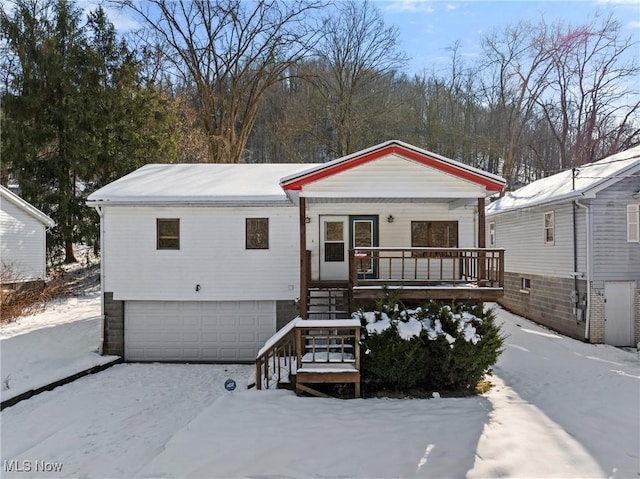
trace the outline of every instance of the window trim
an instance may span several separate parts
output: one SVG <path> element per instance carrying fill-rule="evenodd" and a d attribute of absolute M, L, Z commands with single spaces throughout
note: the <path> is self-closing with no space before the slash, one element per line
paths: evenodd
<path fill-rule="evenodd" d="M 553 210 L 552 211 L 548 211 L 544 213 L 543 220 L 543 231 L 544 237 L 543 235 L 545 245 L 555 245 L 555 214 Z M 550 214 L 551 222 L 551 226 L 547 226 L 547 218 Z M 552 237 L 550 241 L 548 239 L 548 233 L 550 230 Z"/>
<path fill-rule="evenodd" d="M 270 249 L 270 223 L 268 217 L 252 217 L 250 218 L 245 218 L 245 250 L 266 250 Z M 266 221 L 266 244 L 263 246 L 249 246 L 249 221 L 260 220 Z"/>
<path fill-rule="evenodd" d="M 156 250 L 180 250 L 181 223 L 179 218 L 156 218 Z M 177 222 L 178 230 L 177 236 L 173 236 L 161 235 L 160 226 L 161 222 Z M 177 246 L 171 246 L 161 245 L 161 240 L 177 240 Z"/>
<path fill-rule="evenodd" d="M 628 204 L 626 209 L 627 213 L 627 242 L 632 243 L 640 243 L 640 203 L 636 204 Z"/>
<path fill-rule="evenodd" d="M 521 283 L 519 292 L 526 294 L 530 294 L 531 292 L 531 278 L 523 276 L 521 278 L 520 276 Z"/>

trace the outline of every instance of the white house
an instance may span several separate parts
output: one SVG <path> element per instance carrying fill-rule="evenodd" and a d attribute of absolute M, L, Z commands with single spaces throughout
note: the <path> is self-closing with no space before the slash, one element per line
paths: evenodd
<path fill-rule="evenodd" d="M 27 283 L 44 281 L 46 277 L 46 230 L 56 225 L 52 219 L 5 187 L 0 185 L 0 258 L 3 274 L 10 277 L 2 279 L 11 283 Z"/>
<path fill-rule="evenodd" d="M 487 245 L 506 249 L 504 296 L 499 301 L 510 310 L 565 334 L 594 343 L 605 343 L 618 346 L 631 346 L 640 342 L 640 145 L 607 158 L 539 180 L 508 194 L 487 207 Z"/>
<path fill-rule="evenodd" d="M 253 361 L 260 346 L 282 326 L 297 315 L 340 317 L 359 303 L 379 297 L 382 286 L 401 287 L 405 299 L 418 301 L 430 298 L 497 299 L 502 293 L 502 251 L 484 249 L 484 198 L 504 188 L 503 178 L 397 141 L 391 141 L 325 164 L 232 164 L 147 165 L 91 194 L 88 201 L 101 216 L 102 279 L 104 320 L 102 349 L 105 353 L 123 355 L 127 360 L 206 361 Z"/>

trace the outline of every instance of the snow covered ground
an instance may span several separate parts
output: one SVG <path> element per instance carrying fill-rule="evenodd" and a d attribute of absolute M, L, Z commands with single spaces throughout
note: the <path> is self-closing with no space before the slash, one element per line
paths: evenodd
<path fill-rule="evenodd" d="M 109 362 L 117 358 L 113 356 L 101 356 L 97 353 L 99 338 L 100 295 L 97 291 L 87 295 L 51 301 L 44 312 L 20 318 L 14 322 L 0 326 L 0 398 L 4 401 L 27 391 L 46 385 L 97 365 Z"/>
<path fill-rule="evenodd" d="M 640 359 L 637 354 L 602 345 L 589 345 L 555 334 L 500 309 L 499 318 L 508 337 L 488 394 L 479 397 L 420 400 L 376 399 L 345 400 L 296 397 L 292 392 L 279 390 L 259 391 L 242 388 L 253 373 L 253 365 L 122 364 L 34 397 L 2 411 L 1 445 L 2 477 L 86 477 L 90 478 L 151 477 L 233 478 L 238 477 L 335 477 L 386 478 L 397 477 L 476 478 L 509 477 L 538 478 L 639 477 Z M 232 392 L 224 390 L 224 380 L 234 378 L 240 387 Z M 39 338 L 33 342 L 46 347 Z"/>

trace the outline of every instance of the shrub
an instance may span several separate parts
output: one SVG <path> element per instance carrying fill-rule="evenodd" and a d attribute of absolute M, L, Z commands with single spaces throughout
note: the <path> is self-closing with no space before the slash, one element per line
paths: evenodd
<path fill-rule="evenodd" d="M 412 390 L 437 391 L 454 394 L 473 394 L 476 386 L 498 360 L 504 342 L 492 312 L 475 305 L 459 304 L 448 305 L 432 301 L 413 310 L 405 308 L 400 302 L 376 304 L 378 311 L 359 313 L 363 325 L 361 369 L 364 387 L 369 392 L 389 389 L 408 392 Z M 387 294 L 387 299 L 396 300 Z"/>

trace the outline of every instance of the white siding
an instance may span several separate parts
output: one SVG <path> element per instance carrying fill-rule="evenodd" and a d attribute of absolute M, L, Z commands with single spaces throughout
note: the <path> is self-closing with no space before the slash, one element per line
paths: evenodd
<path fill-rule="evenodd" d="M 320 242 L 319 215 L 342 215 L 346 216 L 379 215 L 379 247 L 411 247 L 411 221 L 458 221 L 458 239 L 460 248 L 470 248 L 477 247 L 477 225 L 476 208 L 472 206 L 449 209 L 448 203 L 309 203 L 307 207 L 307 215 L 312 220 L 307 226 L 307 249 L 312 251 L 312 279 L 319 279 L 319 260 L 318 251 Z M 388 223 L 387 218 L 391 214 L 394 218 L 393 223 Z"/>
<path fill-rule="evenodd" d="M 522 209 L 489 216 L 485 219 L 487 223 L 495 223 L 496 248 L 505 248 L 505 272 L 569 277 L 574 270 L 572 203 L 562 203 Z M 585 241 L 584 211 L 580 209 L 576 211 L 578 240 L 578 271 L 585 272 L 586 268 L 584 247 Z M 544 213 L 554 211 L 555 227 L 555 239 L 554 244 L 545 244 L 544 229 Z"/>
<path fill-rule="evenodd" d="M 112 291 L 116 300 L 147 300 L 189 301 L 288 300 L 299 296 L 299 260 L 298 211 L 297 207 L 238 207 L 218 208 L 186 207 L 106 207 L 103 220 L 104 261 L 103 265 L 104 291 Z M 249 217 L 269 218 L 269 250 L 245 250 L 245 219 Z M 180 250 L 156 250 L 156 218 L 180 218 Z M 196 291 L 196 285 L 200 285 L 200 291 Z"/>
<path fill-rule="evenodd" d="M 394 155 L 390 155 L 352 168 L 329 177 L 318 180 L 305 186 L 303 190 L 303 195 L 308 197 L 325 198 L 338 198 L 342 197 L 359 198 L 477 198 L 485 195 L 484 188 L 479 185 L 433 168 Z"/>
<path fill-rule="evenodd" d="M 0 260 L 4 266 L 9 267 L 18 281 L 26 281 L 43 280 L 46 276 L 46 229 L 42 223 L 9 201 L 2 199 L 0 203 Z"/>

